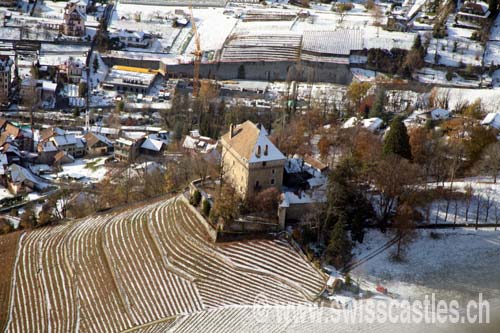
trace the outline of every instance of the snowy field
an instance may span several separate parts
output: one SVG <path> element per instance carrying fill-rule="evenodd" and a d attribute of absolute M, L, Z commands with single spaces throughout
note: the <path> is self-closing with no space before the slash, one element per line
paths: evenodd
<path fill-rule="evenodd" d="M 95 183 L 100 181 L 106 176 L 107 170 L 104 164 L 106 157 L 100 157 L 92 159 L 76 159 L 73 163 L 65 164 L 62 167 L 63 171 L 56 174 L 46 176 L 52 178 L 56 176 L 60 178 L 66 176 L 71 178 L 80 179 L 81 182 L 90 182 Z"/>
<path fill-rule="evenodd" d="M 449 105 L 450 109 L 454 109 L 456 105 L 461 103 L 465 101 L 472 102 L 479 98 L 482 102 L 483 108 L 484 106 L 486 112 L 497 112 L 500 99 L 500 89 L 476 89 L 454 88 L 441 88 L 438 90 L 443 92 L 450 91 L 450 101 Z"/>
<path fill-rule="evenodd" d="M 175 49 L 176 42 L 184 42 L 187 37 L 187 33 L 191 32 L 191 24 L 183 28 L 173 28 L 171 18 L 175 17 L 174 7 L 166 7 L 146 6 L 127 4 L 118 4 L 113 16 L 113 21 L 111 27 L 115 29 L 129 29 L 137 31 L 141 30 L 150 32 L 161 35 L 160 42 L 164 50 L 172 48 L 172 51 L 180 51 Z M 193 13 L 201 40 L 201 46 L 204 51 L 220 49 L 223 43 L 232 30 L 238 19 L 224 14 L 224 8 L 194 8 Z M 192 52 L 194 48 L 194 41 L 190 40 L 187 48 L 184 52 L 188 53 Z M 175 7 L 175 11 L 182 10 L 185 14 L 189 15 L 189 7 Z M 139 12 L 141 16 L 141 22 L 136 22 L 135 17 Z"/>
<path fill-rule="evenodd" d="M 355 279 L 360 278 L 370 285 L 383 285 L 391 292 L 404 299 L 415 299 L 427 294 L 434 293 L 445 299 L 465 299 L 476 296 L 478 292 L 482 292 L 489 299 L 496 310 L 500 310 L 500 281 L 498 277 L 500 273 L 498 262 L 500 254 L 500 231 L 495 231 L 491 228 L 478 230 L 468 229 L 442 230 L 433 230 L 434 236 L 432 238 L 429 230 L 418 230 L 414 240 L 405 251 L 405 262 L 393 262 L 392 255 L 396 249 L 396 245 L 354 269 L 352 275 Z M 391 233 L 383 234 L 377 230 L 370 230 L 365 236 L 365 240 L 363 244 L 357 246 L 354 251 L 357 257 L 361 258 L 375 250 L 392 238 Z"/>
<path fill-rule="evenodd" d="M 467 186 L 471 186 L 473 189 L 472 197 L 469 203 L 464 200 L 450 200 L 449 205 L 446 200 L 441 200 L 433 203 L 431 207 L 430 219 L 430 223 L 444 223 L 471 224 L 480 224 L 484 223 L 495 224 L 500 224 L 500 183 L 496 184 L 487 176 L 482 178 L 472 178 L 456 182 L 452 185 L 454 190 L 464 193 Z M 445 183 L 445 188 L 449 188 L 451 183 Z"/>
<path fill-rule="evenodd" d="M 458 87 L 474 88 L 479 86 L 480 82 L 479 80 L 468 80 L 463 78 L 454 72 L 452 78 L 449 82 L 446 78 L 446 72 L 444 71 L 433 69 L 429 67 L 425 67 L 416 71 L 413 77 L 420 82 L 428 84 L 437 84 L 448 85 Z"/>

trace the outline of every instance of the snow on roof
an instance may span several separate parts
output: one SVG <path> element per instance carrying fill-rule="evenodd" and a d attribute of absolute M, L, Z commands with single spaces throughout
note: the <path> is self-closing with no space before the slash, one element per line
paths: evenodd
<path fill-rule="evenodd" d="M 313 178 L 310 179 L 318 178 L 318 181 L 312 180 L 310 183 L 311 187 L 315 187 L 321 183 L 325 182 L 325 178 L 322 173 L 327 167 L 327 166 L 322 167 L 318 165 L 312 166 L 317 163 L 311 163 L 310 157 L 306 160 L 302 159 L 298 155 L 294 155 L 293 158 L 288 158 L 286 162 L 284 167 L 286 172 L 289 174 L 297 173 L 306 172 L 312 176 Z M 322 163 L 318 161 L 318 163 L 322 165 Z M 321 168 L 319 170 L 318 166 Z M 306 161 L 309 160 L 309 162 Z"/>
<path fill-rule="evenodd" d="M 104 143 L 109 146 L 111 146 L 113 145 L 112 141 L 103 135 L 96 133 L 88 132 L 84 138 L 87 143 L 89 143 L 89 139 L 90 139 L 92 135 L 93 138 L 91 143 L 92 145 L 96 142 L 99 141 Z"/>
<path fill-rule="evenodd" d="M 14 154 L 19 156 L 21 155 L 19 150 L 18 147 L 17 147 L 12 144 L 6 144 L 4 145 L 3 146 L 3 153 L 7 153 L 10 152 L 14 153 Z"/>
<path fill-rule="evenodd" d="M 60 53 L 55 54 L 51 53 L 46 54 L 41 54 L 38 60 L 40 66 L 58 66 L 69 62 L 70 58 L 74 64 L 79 64 L 84 65 L 86 57 L 85 54 L 77 55 L 74 54 Z"/>
<path fill-rule="evenodd" d="M 222 140 L 227 147 L 235 151 L 241 158 L 249 163 L 254 163 L 287 159 L 269 139 L 267 131 L 262 125 L 257 125 L 250 121 L 247 121 L 236 126 L 222 137 Z"/>
<path fill-rule="evenodd" d="M 377 130 L 382 126 L 383 122 L 383 120 L 377 117 L 359 120 L 355 117 L 350 117 L 342 126 L 342 128 L 351 128 L 360 125 L 365 128 L 372 132 Z"/>
<path fill-rule="evenodd" d="M 371 131 L 375 131 L 379 129 L 382 125 L 383 124 L 383 120 L 377 117 L 372 118 L 364 119 L 362 121 L 362 126 L 367 129 Z"/>
<path fill-rule="evenodd" d="M 343 123 L 342 128 L 351 128 L 357 125 L 358 121 L 357 117 L 352 117 Z"/>
<path fill-rule="evenodd" d="M 54 152 L 58 150 L 52 141 L 48 141 L 41 143 L 39 146 L 39 151 L 46 152 Z"/>
<path fill-rule="evenodd" d="M 305 204 L 318 203 L 322 203 L 326 202 L 326 196 L 323 192 L 319 191 L 315 191 L 310 194 L 305 192 L 301 192 L 297 193 L 286 191 L 288 192 L 284 192 L 284 199 L 280 206 L 285 207 L 289 207 L 290 205 Z"/>
<path fill-rule="evenodd" d="M 493 127 L 497 129 L 500 129 L 500 114 L 498 113 L 488 113 L 488 114 L 481 122 L 482 125 L 485 125 Z"/>
<path fill-rule="evenodd" d="M 167 145 L 169 144 L 169 136 L 168 132 L 159 132 L 161 133 L 152 134 L 148 135 L 148 138 L 155 140 L 160 141 Z"/>
<path fill-rule="evenodd" d="M 440 108 L 435 108 L 437 109 L 433 109 L 430 113 L 433 120 L 446 119 L 450 117 L 451 112 L 448 110 Z"/>
<path fill-rule="evenodd" d="M 362 30 L 346 29 L 339 29 L 332 31 L 305 31 L 303 37 L 302 47 L 304 51 L 319 53 L 341 55 L 349 55 L 352 50 L 361 50 L 363 46 Z"/>
<path fill-rule="evenodd" d="M 91 126 L 90 131 L 90 132 L 103 134 L 114 135 L 118 135 L 121 129 L 104 127 L 96 126 Z"/>
<path fill-rule="evenodd" d="M 131 140 L 129 140 L 125 138 L 120 137 L 120 139 L 119 137 L 116 141 L 116 143 L 124 144 L 122 145 L 132 146 L 134 142 Z"/>
<path fill-rule="evenodd" d="M 55 92 L 57 87 L 57 84 L 49 81 L 44 80 L 40 80 L 42 81 L 42 89 L 44 90 L 51 91 Z"/>
<path fill-rule="evenodd" d="M 74 145 L 78 145 L 75 135 L 71 134 L 67 135 L 58 135 L 53 137 L 52 139 L 56 145 L 57 146 Z"/>
<path fill-rule="evenodd" d="M 145 140 L 141 146 L 141 148 L 150 150 L 157 151 L 157 152 L 161 150 L 163 146 L 163 142 L 158 140 L 154 140 L 154 139 L 149 138 Z"/>
<path fill-rule="evenodd" d="M 3 165 L 8 164 L 8 160 L 6 155 L 4 153 L 0 153 L 0 164 Z"/>
<path fill-rule="evenodd" d="M 8 160 L 6 155 L 2 153 L 0 153 L 0 175 L 4 175 L 5 173 L 5 166 L 8 166 Z"/>
<path fill-rule="evenodd" d="M 135 132 L 123 131 L 123 135 L 128 138 L 133 140 L 137 140 L 142 138 L 146 136 L 146 133 L 144 132 Z"/>
<path fill-rule="evenodd" d="M 38 188 L 43 189 L 48 187 L 49 185 L 46 183 L 40 178 L 31 173 L 29 170 L 22 167 L 16 164 L 13 164 L 9 167 L 12 181 L 18 183 L 26 181 L 26 180 L 31 182 L 35 184 Z"/>
<path fill-rule="evenodd" d="M 217 146 L 217 141 L 207 137 L 201 136 L 193 137 L 187 134 L 183 142 L 183 148 L 188 149 L 195 149 L 202 153 L 208 153 L 214 150 Z"/>
<path fill-rule="evenodd" d="M 117 34 L 120 38 L 137 38 L 142 40 L 144 37 L 146 33 L 142 31 L 133 31 L 125 29 L 120 29 Z"/>
<path fill-rule="evenodd" d="M 83 139 L 81 138 L 76 138 L 76 146 L 79 148 L 83 148 L 85 147 L 85 143 Z"/>

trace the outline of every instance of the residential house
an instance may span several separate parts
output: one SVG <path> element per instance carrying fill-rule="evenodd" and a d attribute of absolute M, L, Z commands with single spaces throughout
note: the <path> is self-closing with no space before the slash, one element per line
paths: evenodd
<path fill-rule="evenodd" d="M 103 83 L 103 87 L 106 89 L 112 89 L 120 92 L 127 93 L 127 92 L 147 95 L 148 94 L 158 74 L 158 72 L 154 70 L 133 67 L 119 66 L 114 66 L 107 76 Z"/>
<path fill-rule="evenodd" d="M 20 150 L 33 151 L 33 134 L 31 128 L 23 127 L 19 127 L 9 122 L 6 122 L 3 127 L 2 132 L 0 136 L 0 146 L 7 142 L 13 142 Z"/>
<path fill-rule="evenodd" d="M 84 137 L 86 149 L 86 154 L 94 156 L 101 155 L 105 155 L 113 150 L 113 143 L 109 139 L 102 135 L 90 132 L 87 132 Z"/>
<path fill-rule="evenodd" d="M 32 173 L 27 169 L 20 166 L 16 164 L 9 165 L 9 174 L 7 180 L 8 187 L 12 193 L 17 194 L 24 193 L 28 193 L 34 191 L 41 191 L 46 190 L 49 186 L 43 179 L 37 176 Z"/>
<path fill-rule="evenodd" d="M 55 104 L 56 96 L 57 84 L 53 82 L 46 80 L 39 80 L 38 82 L 39 86 L 41 83 L 41 100 L 45 106 L 49 107 L 53 107 Z"/>
<path fill-rule="evenodd" d="M 262 125 L 247 121 L 236 126 L 231 125 L 229 132 L 221 137 L 222 151 L 222 165 L 226 179 L 231 183 L 238 193 L 244 197 L 252 196 L 263 190 L 273 187 L 281 189 L 283 178 L 283 169 L 286 161 L 285 157 L 272 142 L 268 139 L 268 133 Z"/>
<path fill-rule="evenodd" d="M 487 22 L 489 17 L 491 13 L 488 8 L 488 3 L 481 1 L 465 1 L 465 2 L 460 9 L 457 14 L 455 18 L 455 22 L 460 25 L 467 27 L 476 28 L 483 28 L 483 24 Z"/>
<path fill-rule="evenodd" d="M 326 202 L 326 198 L 329 168 L 321 162 L 310 156 L 302 158 L 295 156 L 286 160 L 285 169 L 285 175 L 284 179 L 282 201 L 279 208 L 279 213 L 280 219 L 290 221 L 301 222 L 305 216 L 317 213 L 319 206 Z M 310 227 L 319 227 L 316 225 L 310 225 Z M 310 223 L 310 219 L 305 219 Z"/>
<path fill-rule="evenodd" d="M 85 35 L 85 24 L 86 16 L 84 12 L 82 12 L 80 7 L 78 3 L 72 2 L 68 2 L 64 10 L 62 29 L 61 29 L 63 34 L 69 36 L 80 37 Z"/>
<path fill-rule="evenodd" d="M 39 85 L 37 80 L 30 78 L 26 78 L 21 81 L 20 93 L 20 97 L 21 101 L 24 105 L 36 105 L 39 101 L 41 97 L 41 86 Z"/>
<path fill-rule="evenodd" d="M 161 141 L 166 145 L 168 145 L 170 141 L 170 136 L 168 131 L 164 130 L 161 130 L 156 133 L 149 134 L 148 137 L 148 138 Z"/>
<path fill-rule="evenodd" d="M 150 138 L 146 138 L 140 147 L 140 153 L 143 155 L 151 157 L 161 157 L 163 154 L 166 148 L 166 144 L 162 141 Z"/>
<path fill-rule="evenodd" d="M 55 156 L 59 151 L 55 145 L 54 142 L 50 141 L 42 141 L 38 143 L 37 148 L 38 155 L 37 162 L 43 164 L 47 164 L 49 165 L 53 163 Z"/>
<path fill-rule="evenodd" d="M 11 86 L 11 68 L 13 63 L 12 59 L 8 56 L 4 55 L 0 55 L 0 104 L 8 103 Z"/>
<path fill-rule="evenodd" d="M 116 33 L 111 36 L 118 38 L 121 43 L 126 47 L 143 48 L 147 48 L 151 46 L 153 39 L 152 34 L 148 32 L 138 31 L 134 31 L 126 29 L 121 29 Z"/>
<path fill-rule="evenodd" d="M 145 138 L 138 138 L 134 139 L 130 138 L 120 137 L 115 141 L 114 146 L 114 157 L 118 160 L 122 162 L 133 162 L 138 157 L 140 152 L 140 148 L 142 144 L 145 140 Z"/>
<path fill-rule="evenodd" d="M 189 150 L 194 151 L 198 153 L 207 154 L 213 152 L 217 147 L 217 140 L 205 136 L 201 136 L 198 130 L 190 131 L 190 134 L 186 136 L 183 142 L 183 148 Z"/>
<path fill-rule="evenodd" d="M 61 165 L 74 162 L 74 157 L 68 153 L 64 151 L 58 151 L 56 155 L 54 157 L 52 164 L 53 165 L 56 167 L 60 167 Z"/>
<path fill-rule="evenodd" d="M 65 132 L 63 129 L 56 127 L 48 127 L 50 128 L 45 128 L 39 131 L 39 140 L 40 142 L 44 142 L 49 141 L 52 137 L 56 136 L 60 136 L 65 134 Z"/>
<path fill-rule="evenodd" d="M 66 78 L 68 83 L 78 84 L 80 82 L 85 64 L 79 59 L 75 59 L 71 57 L 63 62 L 59 67 L 59 72 L 62 77 Z"/>
<path fill-rule="evenodd" d="M 5 155 L 7 159 L 9 164 L 16 163 L 20 163 L 21 161 L 21 153 L 19 149 L 15 144 L 11 143 L 5 143 L 1 145 L 0 149 L 1 153 Z"/>
<path fill-rule="evenodd" d="M 64 135 L 59 135 L 51 137 L 50 139 L 54 144 L 58 150 L 63 151 L 71 155 L 76 158 L 83 157 L 85 153 L 85 146 L 81 138 L 77 138 L 72 134 L 66 134 Z"/>
<path fill-rule="evenodd" d="M 87 12 L 88 2 L 88 0 L 71 0 L 67 2 L 70 3 L 74 3 L 79 11 L 84 14 Z"/>
<path fill-rule="evenodd" d="M 97 126 L 91 126 L 90 128 L 90 132 L 102 135 L 109 139 L 114 139 L 119 137 L 121 133 L 121 130 L 117 128 L 113 128 Z"/>

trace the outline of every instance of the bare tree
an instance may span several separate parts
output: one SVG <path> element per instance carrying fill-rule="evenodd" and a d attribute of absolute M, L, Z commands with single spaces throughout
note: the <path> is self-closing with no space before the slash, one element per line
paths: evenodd
<path fill-rule="evenodd" d="M 487 146 L 484 150 L 476 166 L 478 171 L 486 173 L 493 178 L 493 181 L 496 185 L 498 174 L 500 171 L 500 144 L 498 141 Z"/>
<path fill-rule="evenodd" d="M 485 218 L 484 222 L 487 223 L 488 221 L 489 215 L 489 211 L 492 206 L 492 202 L 491 198 L 492 194 L 491 193 L 491 189 L 487 191 L 486 197 L 486 201 L 484 203 L 483 201 L 483 206 L 486 212 Z"/>
<path fill-rule="evenodd" d="M 479 216 L 481 205 L 481 195 L 478 195 L 477 198 L 478 202 L 477 203 L 476 213 L 475 226 L 475 230 L 479 229 L 478 228 L 479 220 Z"/>
<path fill-rule="evenodd" d="M 465 215 L 466 224 L 468 223 L 468 219 L 469 211 L 471 206 L 472 200 L 474 196 L 474 190 L 471 184 L 467 184 L 465 187 L 465 195 L 464 193 L 465 199 L 465 204 L 466 208 Z"/>
<path fill-rule="evenodd" d="M 417 189 L 419 180 L 420 173 L 418 167 L 395 155 L 389 155 L 380 160 L 367 177 L 371 177 L 371 182 L 380 193 L 378 197 L 378 202 L 380 209 L 380 218 L 383 223 L 390 217 L 400 199 L 412 193 Z"/>
<path fill-rule="evenodd" d="M 402 203 L 398 208 L 397 214 L 394 219 L 394 223 L 393 225 L 395 234 L 398 239 L 397 244 L 397 248 L 395 256 L 395 259 L 400 260 L 402 259 L 402 253 L 405 247 L 413 240 L 415 233 L 415 223 L 418 218 L 418 215 L 410 205 L 406 203 Z"/>

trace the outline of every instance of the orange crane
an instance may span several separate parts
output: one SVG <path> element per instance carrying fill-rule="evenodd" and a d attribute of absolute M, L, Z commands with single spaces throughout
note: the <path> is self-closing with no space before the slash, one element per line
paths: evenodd
<path fill-rule="evenodd" d="M 200 40 L 199 34 L 196 25 L 195 20 L 192 9 L 192 6 L 189 6 L 190 12 L 192 28 L 193 36 L 195 40 L 195 50 L 191 53 L 194 55 L 194 59 L 193 92 L 193 96 L 196 97 L 198 96 L 200 85 L 199 79 L 199 75 L 200 65 L 203 53 L 201 49 Z"/>

